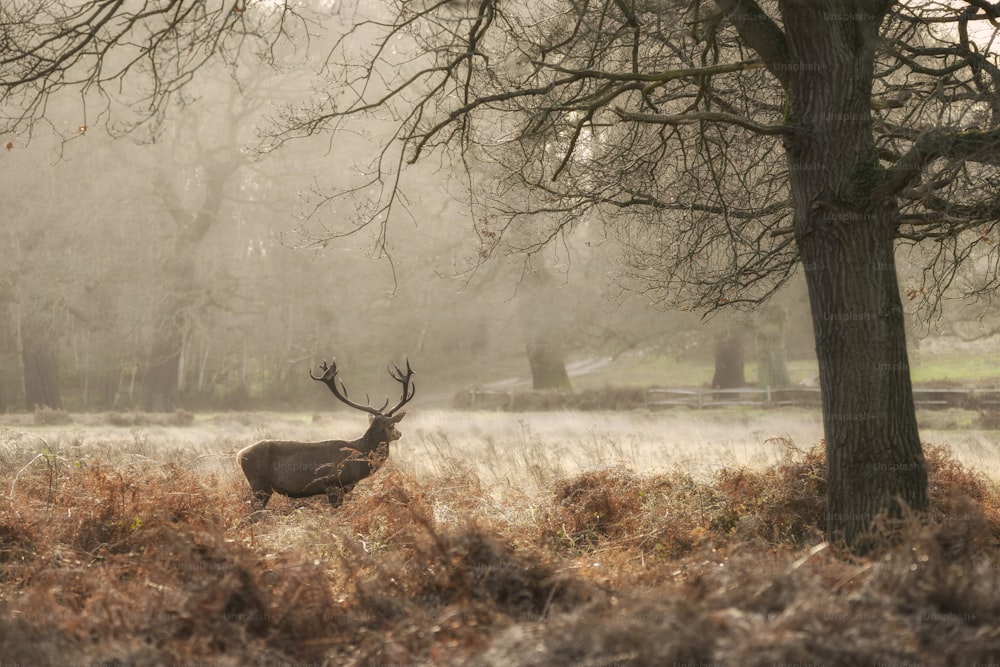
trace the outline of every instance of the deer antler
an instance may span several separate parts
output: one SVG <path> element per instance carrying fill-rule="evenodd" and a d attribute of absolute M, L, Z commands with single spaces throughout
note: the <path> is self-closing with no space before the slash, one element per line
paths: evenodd
<path fill-rule="evenodd" d="M 335 357 L 329 365 L 325 360 L 319 367 L 323 372 L 323 375 L 319 377 L 313 375 L 311 369 L 309 374 L 312 379 L 323 382 L 330 390 L 338 400 L 353 408 L 364 411 L 375 416 L 379 416 L 383 414 L 383 410 L 388 403 L 388 397 L 382 408 L 378 409 L 370 405 L 370 398 L 368 405 L 362 405 L 349 399 L 348 393 L 346 387 L 342 381 L 337 378 L 338 370 Z M 340 386 L 338 390 L 338 380 Z"/>
<path fill-rule="evenodd" d="M 406 360 L 406 371 L 401 370 L 397 364 L 393 361 L 391 369 L 387 369 L 391 377 L 403 385 L 402 397 L 399 402 L 384 414 L 390 416 L 412 399 L 415 393 L 415 384 L 410 382 L 411 378 L 414 373 L 407 358 Z"/>

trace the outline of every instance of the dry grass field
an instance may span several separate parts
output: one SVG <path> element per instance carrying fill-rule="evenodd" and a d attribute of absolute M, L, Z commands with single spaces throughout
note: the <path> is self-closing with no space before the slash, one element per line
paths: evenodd
<path fill-rule="evenodd" d="M 257 414 L 150 418 L 134 415 L 72 415 L 68 423 L 6 416 L 0 428 L 0 661 L 20 665 L 679 665 L 872 664 L 976 665 L 1000 662 L 1000 510 L 995 432 L 923 429 L 932 470 L 933 519 L 926 525 L 909 521 L 902 540 L 888 541 L 873 558 L 856 559 L 823 542 L 825 476 L 818 416 L 813 413 L 579 413 L 521 414 L 416 411 L 404 420 L 388 464 L 333 511 L 322 497 L 297 501 L 275 496 L 264 515 L 249 521 L 249 489 L 234 461 L 235 450 L 260 438 L 356 437 L 365 427 L 360 417 Z"/>

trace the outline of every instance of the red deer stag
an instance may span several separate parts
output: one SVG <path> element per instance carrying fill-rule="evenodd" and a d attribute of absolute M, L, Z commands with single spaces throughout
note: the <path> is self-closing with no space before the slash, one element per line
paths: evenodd
<path fill-rule="evenodd" d="M 358 482 L 377 471 L 387 458 L 389 443 L 400 438 L 402 433 L 395 427 L 406 413 L 397 411 L 413 398 L 416 386 L 410 382 L 413 372 L 407 359 L 405 372 L 394 363 L 388 371 L 391 377 L 402 384 L 402 398 L 387 412 L 388 398 L 381 408 L 356 403 L 349 399 L 346 387 L 337 377 L 338 370 L 334 359 L 328 366 L 325 361 L 320 367 L 324 374 L 318 378 L 310 373 L 310 377 L 327 385 L 336 398 L 349 406 L 372 414 L 369 427 L 362 437 L 353 441 L 331 440 L 314 443 L 270 440 L 260 441 L 241 450 L 237 456 L 254 495 L 254 509 L 264 509 L 273 492 L 295 498 L 326 494 L 331 505 L 339 508 L 346 493 L 350 492 Z"/>

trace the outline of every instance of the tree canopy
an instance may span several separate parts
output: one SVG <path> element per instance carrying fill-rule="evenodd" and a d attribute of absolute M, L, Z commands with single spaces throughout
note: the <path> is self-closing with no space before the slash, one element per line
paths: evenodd
<path fill-rule="evenodd" d="M 129 126 L 140 120 L 157 117 L 201 68 L 214 61 L 232 62 L 242 52 L 250 51 L 266 57 L 304 39 L 314 18 L 301 4 L 269 0 L 163 0 L 151 1 L 103 0 L 30 0 L 4 3 L 0 10 L 0 132 L 29 131 L 34 123 L 45 118 L 49 96 L 64 90 L 79 95 L 86 110 L 80 132 L 99 121 L 110 123 L 116 107 L 124 102 L 133 113 L 118 119 Z"/>
<path fill-rule="evenodd" d="M 327 65 L 331 84 L 338 92 L 288 114 L 275 139 L 338 131 L 361 116 L 392 114 L 397 122 L 396 144 L 387 145 L 370 178 L 381 186 L 383 207 L 354 223 L 363 224 L 391 208 L 404 167 L 435 151 L 456 151 L 474 189 L 480 235 L 488 249 L 531 250 L 594 215 L 620 232 L 629 249 L 632 271 L 663 298 L 701 308 L 763 300 L 784 282 L 798 263 L 785 143 L 814 129 L 792 116 L 791 80 L 824 76 L 822 58 L 807 62 L 792 54 L 786 19 L 809 9 L 800 2 L 574 2 L 502 3 L 400 2 L 388 20 L 382 13 L 358 22 L 339 43 Z M 937 241 L 922 259 L 928 270 L 925 288 L 944 289 L 963 259 L 987 248 L 1000 211 L 998 186 L 1000 78 L 995 42 L 999 5 L 978 3 L 821 3 L 814 8 L 820 22 L 859 28 L 872 24 L 871 98 L 864 112 L 878 155 L 865 179 L 880 182 L 868 197 L 900 200 L 899 238 L 913 244 Z M 843 111 L 829 108 L 825 123 L 843 123 Z M 818 163 L 793 167 L 821 172 L 830 166 Z M 978 288 L 995 287 L 995 271 Z M 516 227 L 530 227 L 531 233 L 507 234 Z"/>

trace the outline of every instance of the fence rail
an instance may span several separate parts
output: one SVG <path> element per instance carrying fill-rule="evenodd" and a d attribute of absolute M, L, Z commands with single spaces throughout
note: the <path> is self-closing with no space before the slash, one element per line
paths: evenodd
<path fill-rule="evenodd" d="M 799 387 L 772 389 L 746 387 L 731 389 L 680 388 L 654 388 L 630 391 L 627 401 L 617 395 L 608 401 L 616 407 L 660 409 L 674 407 L 700 409 L 735 406 L 779 407 L 791 406 L 800 407 L 820 406 L 820 389 Z M 536 392 L 472 389 L 462 393 L 462 406 L 472 408 L 510 410 L 540 408 L 574 407 L 582 393 L 566 392 Z M 914 388 L 914 404 L 919 408 L 930 409 L 959 408 L 982 410 L 1000 410 L 1000 389 Z M 525 399 L 531 396 L 545 396 L 544 400 L 534 401 Z M 600 400 L 587 400 L 586 405 L 600 404 Z"/>
<path fill-rule="evenodd" d="M 647 390 L 647 406 L 652 407 L 680 405 L 695 408 L 741 405 L 776 406 L 801 406 L 820 405 L 820 390 L 816 388 L 805 388 L 798 387 L 781 389 L 742 388 L 721 390 L 717 389 L 681 389 L 655 388 Z M 915 406 L 928 409 L 956 407 L 972 409 L 1000 409 L 1000 389 L 915 388 L 913 392 Z"/>

